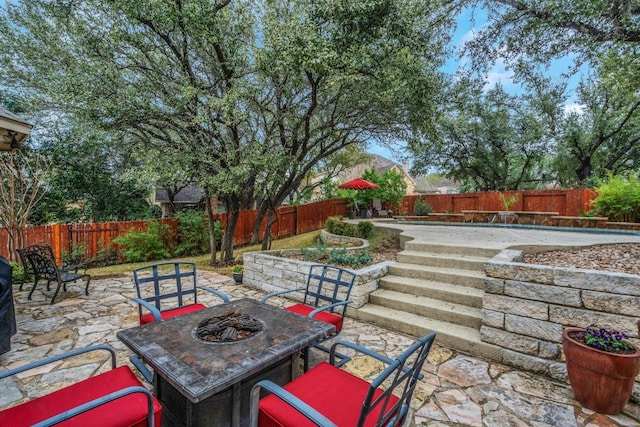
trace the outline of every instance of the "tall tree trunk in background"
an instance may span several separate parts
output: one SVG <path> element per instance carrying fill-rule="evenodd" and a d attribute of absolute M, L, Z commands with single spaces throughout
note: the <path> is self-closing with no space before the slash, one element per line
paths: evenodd
<path fill-rule="evenodd" d="M 274 209 L 270 209 L 267 213 L 266 220 L 266 224 L 264 236 L 262 240 L 262 244 L 261 249 L 264 250 L 269 250 L 271 247 L 272 237 L 271 230 L 272 224 L 276 222 L 278 218 L 277 217 L 277 211 Z M 275 213 L 275 218 L 273 217 Z"/>
<path fill-rule="evenodd" d="M 217 244 L 215 230 L 215 221 L 211 202 L 212 198 L 208 193 L 206 196 L 207 201 L 206 204 L 206 211 L 208 220 L 209 228 L 210 251 L 211 253 L 210 265 L 215 265 L 217 256 Z"/>
<path fill-rule="evenodd" d="M 221 262 L 233 261 L 233 245 L 234 231 L 239 217 L 240 209 L 240 205 L 237 198 L 230 197 L 225 199 L 225 204 L 227 212 L 226 219 L 225 230 L 221 252 Z"/>
<path fill-rule="evenodd" d="M 255 245 L 261 242 L 261 226 L 268 208 L 266 204 L 260 202 L 259 208 L 257 212 L 250 242 L 251 245 Z"/>

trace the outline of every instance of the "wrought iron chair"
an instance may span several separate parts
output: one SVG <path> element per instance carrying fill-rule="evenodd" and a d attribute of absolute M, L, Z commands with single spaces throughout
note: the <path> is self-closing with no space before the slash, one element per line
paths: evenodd
<path fill-rule="evenodd" d="M 160 404 L 142 384 L 128 366 L 116 367 L 116 355 L 111 347 L 104 345 L 96 345 L 51 357 L 0 373 L 0 379 L 16 375 L 28 370 L 85 353 L 101 350 L 107 350 L 111 356 L 111 370 L 80 381 L 63 388 L 12 407 L 0 411 L 0 425 L 17 427 L 26 426 L 47 426 L 56 425 L 67 420 L 72 425 L 84 425 L 152 427 L 161 425 L 162 409 Z"/>
<path fill-rule="evenodd" d="M 258 381 L 251 390 L 250 426 L 294 426 L 298 427 L 313 426 L 402 426 L 409 411 L 411 399 L 423 366 L 435 337 L 435 333 L 430 333 L 413 344 L 394 360 L 352 343 L 338 341 L 331 348 L 329 363 L 322 362 L 299 377 L 282 387 L 268 380 Z M 335 350 L 339 346 L 346 346 L 357 352 L 374 358 L 384 363 L 386 368 L 370 383 L 336 366 Z M 260 394 L 262 389 L 272 393 L 261 399 Z"/>
<path fill-rule="evenodd" d="M 302 302 L 284 309 L 321 321 L 333 324 L 336 328 L 334 333 L 316 343 L 314 347 L 326 352 L 331 350 L 321 343 L 338 336 L 341 332 L 348 304 L 352 302 L 349 299 L 355 278 L 355 273 L 340 267 L 318 264 L 310 265 L 306 288 L 300 288 L 275 292 L 265 295 L 260 302 L 265 303 L 269 298 L 290 293 L 304 291 L 304 297 Z M 309 352 L 305 351 L 302 355 L 304 359 L 304 370 L 307 371 L 309 367 Z M 336 354 L 341 359 L 340 364 L 346 363 L 350 358 L 343 354 Z"/>
<path fill-rule="evenodd" d="M 206 308 L 206 306 L 198 302 L 198 288 L 214 294 L 221 298 L 224 303 L 228 303 L 229 299 L 226 294 L 211 288 L 197 285 L 197 280 L 195 262 L 161 262 L 141 267 L 133 270 L 134 279 L 137 295 L 133 300 L 138 304 L 139 318 L 140 324 L 152 323 Z M 153 374 L 137 356 L 133 355 L 129 358 L 148 381 L 152 382 Z"/>
<path fill-rule="evenodd" d="M 32 295 L 40 279 L 45 279 L 47 282 L 47 291 L 50 290 L 50 286 L 51 282 L 56 282 L 57 286 L 51 300 L 50 304 L 53 304 L 61 286 L 65 292 L 67 289 L 66 284 L 81 279 L 86 279 L 85 295 L 88 295 L 88 290 L 90 282 L 90 275 L 85 273 L 77 273 L 78 266 L 57 266 L 52 248 L 47 244 L 41 245 L 31 245 L 18 250 L 20 257 L 26 259 L 34 276 L 34 284 L 28 295 L 28 299 L 31 300 Z"/>

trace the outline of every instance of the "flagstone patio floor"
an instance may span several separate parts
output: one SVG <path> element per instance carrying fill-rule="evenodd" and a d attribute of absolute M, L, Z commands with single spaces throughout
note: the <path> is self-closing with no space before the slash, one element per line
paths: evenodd
<path fill-rule="evenodd" d="M 628 404 L 620 416 L 605 416 L 581 407 L 575 400 L 569 386 L 531 373 L 523 372 L 501 364 L 462 354 L 435 344 L 423 369 L 424 378 L 420 383 L 412 401 L 413 413 L 407 424 L 413 426 L 590 426 L 640 426 L 640 405 Z M 111 278 L 93 278 L 89 296 L 83 296 L 81 284 L 68 284 L 69 291 L 61 294 L 54 305 L 49 305 L 50 293 L 41 285 L 30 302 L 26 298 L 30 284 L 20 291 L 14 286 L 18 332 L 12 339 L 12 350 L 0 356 L 0 369 L 4 370 L 51 355 L 97 343 L 107 343 L 117 350 L 118 365 L 129 364 L 130 351 L 116 338 L 116 331 L 138 325 L 137 307 L 130 299 L 135 293 L 132 276 Z M 78 358 L 71 371 L 69 365 L 60 363 L 26 373 L 15 379 L 6 379 L 0 382 L 0 409 L 58 388 L 107 368 L 106 364 Z M 415 338 L 348 318 L 341 337 L 393 357 L 407 347 Z M 247 297 L 259 300 L 264 293 L 237 284 L 229 277 L 206 271 L 198 271 L 199 284 L 223 291 L 233 299 Z M 358 358 L 345 367 L 365 378 L 376 369 L 366 360 Z M 200 301 L 208 305 L 218 304 L 220 300 L 202 291 Z M 314 350 L 312 361 L 327 357 L 324 353 Z M 292 301 L 274 298 L 274 303 L 285 306 Z"/>

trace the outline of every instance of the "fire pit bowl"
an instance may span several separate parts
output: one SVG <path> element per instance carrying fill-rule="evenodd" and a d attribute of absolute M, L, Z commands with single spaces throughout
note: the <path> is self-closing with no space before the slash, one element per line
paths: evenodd
<path fill-rule="evenodd" d="M 242 314 L 240 310 L 230 310 L 216 316 L 202 320 L 194 330 L 194 336 L 201 341 L 214 344 L 221 343 L 234 343 L 254 336 L 264 330 L 264 323 L 248 314 Z"/>

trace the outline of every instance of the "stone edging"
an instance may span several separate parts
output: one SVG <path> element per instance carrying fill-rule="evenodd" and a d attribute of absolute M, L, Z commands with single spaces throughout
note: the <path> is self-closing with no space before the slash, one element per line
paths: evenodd
<path fill-rule="evenodd" d="M 503 251 L 485 264 L 484 271 L 486 275 L 483 303 L 483 318 L 481 330 L 481 340 L 502 348 L 502 363 L 547 375 L 559 380 L 567 381 L 566 367 L 561 349 L 563 327 L 584 327 L 594 324 L 628 333 L 632 342 L 640 343 L 639 325 L 640 289 L 640 276 L 630 274 L 571 268 L 565 268 L 523 263 L 523 251 L 509 249 Z M 640 378 L 636 378 L 633 397 L 640 402 Z"/>

